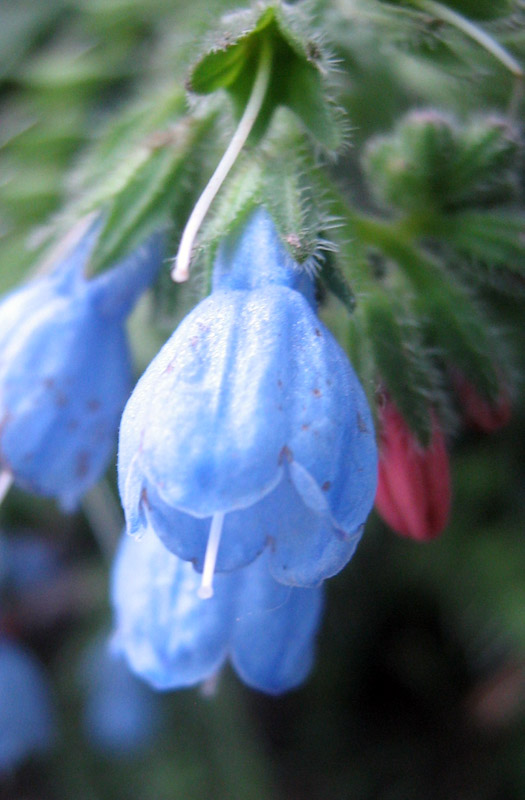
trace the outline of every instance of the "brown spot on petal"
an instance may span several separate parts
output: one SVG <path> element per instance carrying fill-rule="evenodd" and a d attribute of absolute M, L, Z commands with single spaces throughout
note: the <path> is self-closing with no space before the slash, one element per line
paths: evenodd
<path fill-rule="evenodd" d="M 95 412 L 99 410 L 101 406 L 101 402 L 97 399 L 92 399 L 87 404 L 88 411 Z"/>
<path fill-rule="evenodd" d="M 140 499 L 140 503 L 146 507 L 148 509 L 152 508 L 151 507 L 149 500 L 147 489 L 146 487 L 143 487 L 141 492 Z"/>
<path fill-rule="evenodd" d="M 369 431 L 365 421 L 359 412 L 357 414 L 357 422 L 358 428 L 361 433 L 368 433 Z"/>
<path fill-rule="evenodd" d="M 326 492 L 330 489 L 331 485 L 331 483 L 330 481 L 326 481 L 322 484 L 321 489 Z"/>
<path fill-rule="evenodd" d="M 322 396 L 321 390 L 319 388 L 315 388 L 312 392 L 314 396 L 314 397 L 318 398 Z"/>
<path fill-rule="evenodd" d="M 315 328 L 315 335 L 318 337 L 322 337 L 322 334 L 319 328 Z"/>
<path fill-rule="evenodd" d="M 301 430 L 305 431 L 309 430 L 310 426 L 310 424 L 309 423 L 305 423 L 301 425 Z"/>
<path fill-rule="evenodd" d="M 90 454 L 86 451 L 80 451 L 77 455 L 75 473 L 78 478 L 83 478 L 88 474 L 90 462 Z"/>
<path fill-rule="evenodd" d="M 291 450 L 285 445 L 280 452 L 278 459 L 278 464 L 279 466 L 283 464 L 285 460 L 290 464 L 293 460 L 293 454 Z"/>
<path fill-rule="evenodd" d="M 277 386 L 280 388 L 282 388 L 283 384 L 281 380 L 279 380 L 281 379 L 277 380 Z"/>

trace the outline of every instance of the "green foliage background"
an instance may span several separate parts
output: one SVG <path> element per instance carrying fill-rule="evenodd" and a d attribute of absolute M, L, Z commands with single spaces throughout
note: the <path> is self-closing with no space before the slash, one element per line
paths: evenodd
<path fill-rule="evenodd" d="M 326 124 L 309 127 L 308 112 L 289 100 L 316 142 L 314 157 L 307 153 L 296 129 L 273 127 L 260 154 L 242 158 L 202 237 L 210 255 L 234 216 L 252 203 L 256 186 L 286 229 L 301 212 L 279 194 L 290 149 L 301 155 L 302 174 L 289 176 L 290 193 L 329 203 L 323 219 L 335 214 L 344 225 L 338 270 L 326 276 L 321 313 L 353 355 L 368 388 L 364 341 L 386 373 L 391 362 L 384 342 L 422 341 L 427 335 L 417 322 L 418 305 L 407 311 L 406 298 L 416 291 L 409 274 L 421 257 L 442 259 L 492 310 L 491 322 L 473 319 L 466 336 L 503 338 L 504 367 L 513 385 L 513 416 L 509 427 L 489 437 L 462 428 L 456 407 L 443 400 L 442 416 L 448 421 L 454 478 L 452 521 L 440 540 L 423 546 L 398 538 L 373 515 L 356 556 L 343 573 L 327 583 L 328 599 L 315 670 L 305 688 L 280 699 L 270 699 L 242 687 L 230 673 L 223 675 L 213 697 L 196 690 L 164 696 L 164 730 L 142 757 L 114 759 L 91 752 L 78 725 L 82 699 L 74 668 L 91 634 L 110 625 L 107 595 L 108 558 L 120 525 L 112 478 L 89 498 L 81 514 L 63 519 L 52 505 L 14 491 L 1 511 L 3 526 L 13 532 L 31 526 L 59 545 L 69 576 L 57 598 L 37 598 L 13 609 L 24 637 L 40 655 L 52 677 L 59 714 L 60 735 L 53 754 L 0 781 L 0 796 L 11 799 L 212 800 L 336 800 L 520 800 L 525 797 L 525 682 L 524 409 L 521 376 L 525 369 L 525 345 L 522 321 L 524 229 L 522 207 L 523 167 L 520 141 L 523 93 L 519 78 L 480 43 L 430 13 L 425 3 L 372 0 L 319 0 L 306 4 L 336 63 L 334 91 L 350 123 L 346 133 L 335 104 L 328 107 Z M 149 0 L 2 0 L 0 34 L 0 290 L 5 291 L 30 274 L 49 245 L 81 215 L 102 205 L 109 213 L 93 269 L 101 269 L 169 217 L 175 241 L 234 126 L 222 98 L 198 101 L 188 123 L 185 78 L 206 49 L 206 31 L 237 4 L 224 0 Z M 484 113 L 509 120 L 516 132 L 511 174 L 498 167 L 499 153 L 483 156 L 492 168 L 480 178 L 483 192 L 511 191 L 512 198 L 494 210 L 494 195 L 468 206 L 457 171 L 452 170 L 443 205 L 448 216 L 415 218 L 417 191 L 389 170 L 404 145 L 402 116 L 409 110 L 430 107 L 466 126 Z M 205 257 L 190 288 L 174 289 L 166 275 L 131 321 L 139 373 L 184 311 L 198 298 Z M 525 64 L 524 12 L 522 2 L 451 2 L 446 7 L 469 18 L 518 62 Z M 435 391 L 434 379 L 417 348 L 391 370 L 411 377 L 398 400 L 423 441 L 428 424 L 420 399 Z M 440 271 L 422 293 L 454 334 L 450 347 L 462 338 L 468 308 L 460 294 L 441 296 Z M 371 292 L 363 264 L 379 241 L 381 255 L 409 267 L 401 281 Z M 370 212 L 380 220 L 417 224 L 417 240 L 438 237 L 427 251 L 415 250 L 412 238 L 392 239 L 392 228 L 370 225 Z M 436 144 L 411 142 L 416 168 L 442 174 L 453 145 L 446 141 L 439 164 L 423 163 Z M 358 215 L 349 220 L 326 191 L 327 174 Z M 319 217 L 309 224 L 296 256 L 311 256 Z M 490 397 L 494 382 L 481 357 L 474 376 Z M 191 78 L 205 92 L 211 87 L 205 55 Z M 350 142 L 336 163 L 327 154 L 342 137 Z M 234 103 L 246 93 L 241 82 L 230 78 Z M 300 50 L 287 43 L 287 70 Z M 284 78 L 274 91 L 290 98 Z M 311 78 L 296 64 L 297 80 Z"/>

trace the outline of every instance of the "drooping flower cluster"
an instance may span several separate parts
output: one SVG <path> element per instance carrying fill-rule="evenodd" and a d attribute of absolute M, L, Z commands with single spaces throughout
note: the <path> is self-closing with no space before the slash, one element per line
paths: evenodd
<path fill-rule="evenodd" d="M 451 489 L 449 459 L 443 434 L 434 415 L 431 441 L 427 449 L 421 446 L 390 398 L 386 396 L 379 412 L 379 453 L 378 484 L 375 502 L 376 509 L 388 525 L 398 533 L 418 541 L 428 541 L 439 535 L 447 523 L 450 509 Z"/>
<path fill-rule="evenodd" d="M 341 570 L 354 553 L 375 496 L 377 461 L 373 424 L 364 392 L 345 354 L 317 316 L 313 279 L 289 257 L 265 208 L 251 214 L 244 227 L 221 243 L 214 267 L 212 294 L 188 315 L 146 371 L 129 400 L 122 419 L 119 450 L 119 483 L 129 533 L 142 541 L 124 543 L 118 560 L 113 593 L 117 619 L 117 639 L 134 670 L 161 688 L 190 685 L 209 676 L 229 657 L 244 681 L 267 692 L 279 692 L 298 684 L 308 672 L 321 601 L 319 583 Z"/>
<path fill-rule="evenodd" d="M 59 499 L 63 507 L 70 510 L 105 470 L 114 447 L 120 416 L 132 386 L 132 371 L 124 321 L 138 297 L 154 278 L 162 262 L 160 238 L 154 237 L 114 268 L 91 280 L 85 279 L 84 270 L 98 233 L 97 224 L 87 230 L 51 273 L 26 285 L 7 296 L 0 305 L 0 472 L 10 475 L 17 485 L 29 491 Z"/>

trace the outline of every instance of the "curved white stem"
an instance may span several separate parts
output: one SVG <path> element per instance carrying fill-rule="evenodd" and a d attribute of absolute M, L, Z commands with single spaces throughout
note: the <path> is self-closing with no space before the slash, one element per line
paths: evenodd
<path fill-rule="evenodd" d="M 524 74 L 522 67 L 516 59 L 498 42 L 483 29 L 452 9 L 437 0 L 411 0 L 412 4 L 430 13 L 461 31 L 491 54 L 517 78 L 522 79 Z"/>
<path fill-rule="evenodd" d="M 8 470 L 4 470 L 0 472 L 0 505 L 1 505 L 12 485 L 14 480 L 12 475 Z"/>
<path fill-rule="evenodd" d="M 198 200 L 187 222 L 182 235 L 171 278 L 176 282 L 185 282 L 189 276 L 189 269 L 195 238 L 214 198 L 239 155 L 250 133 L 262 106 L 269 82 L 271 70 L 271 61 L 272 55 L 269 43 L 263 42 L 258 69 L 249 99 L 241 119 L 233 136 L 216 169 Z"/>
<path fill-rule="evenodd" d="M 213 515 L 206 550 L 201 584 L 198 591 L 198 596 L 202 599 L 207 599 L 213 597 L 213 579 L 217 557 L 223 527 L 225 512 L 218 512 Z"/>

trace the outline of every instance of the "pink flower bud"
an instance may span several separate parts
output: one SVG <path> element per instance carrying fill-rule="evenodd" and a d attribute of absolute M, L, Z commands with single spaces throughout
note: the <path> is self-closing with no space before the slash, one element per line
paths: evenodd
<path fill-rule="evenodd" d="M 451 500 L 451 491 L 449 461 L 443 434 L 434 415 L 431 441 L 428 448 L 423 449 L 390 399 L 386 397 L 385 402 L 379 413 L 380 431 L 378 485 L 375 501 L 376 510 L 390 527 L 398 533 L 419 541 L 428 541 L 439 535 L 447 523 Z"/>
<path fill-rule="evenodd" d="M 491 403 L 482 397 L 471 383 L 460 373 L 455 372 L 453 378 L 454 385 L 461 408 L 465 423 L 471 427 L 486 433 L 492 433 L 505 426 L 510 421 L 512 410 L 510 394 L 505 384 L 501 385 L 499 395 L 495 402 Z"/>

